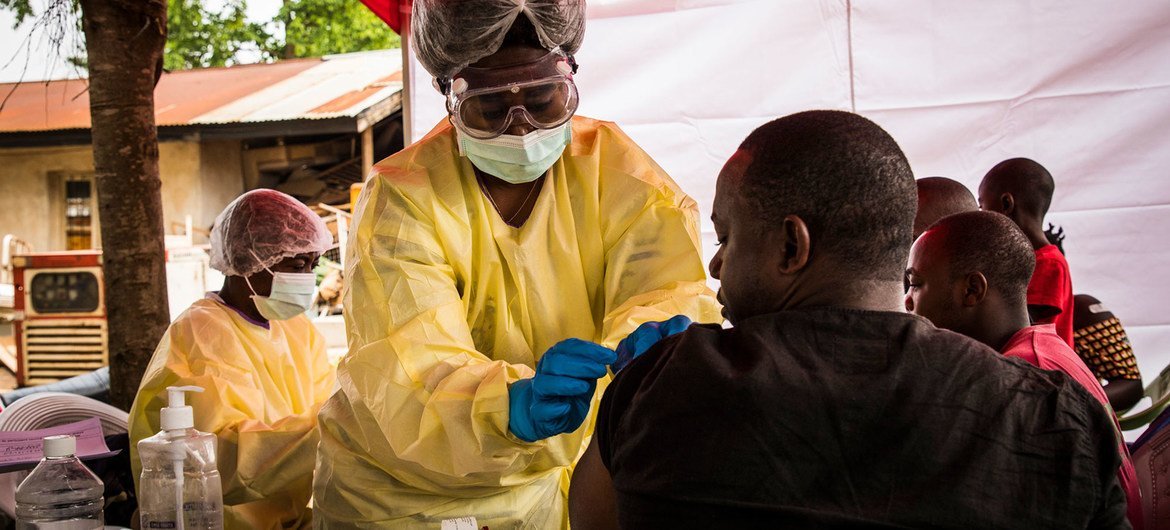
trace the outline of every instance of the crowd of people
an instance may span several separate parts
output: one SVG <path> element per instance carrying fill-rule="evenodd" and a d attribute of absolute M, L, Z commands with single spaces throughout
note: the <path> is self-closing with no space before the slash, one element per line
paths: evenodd
<path fill-rule="evenodd" d="M 1076 297 L 1058 234 L 1043 229 L 1056 184 L 1047 170 L 1033 159 L 1015 158 L 990 167 L 975 194 L 954 179 L 914 177 L 905 153 L 882 127 L 855 113 L 824 110 L 800 112 L 762 124 L 743 141 L 718 174 L 712 217 L 720 247 L 705 269 L 700 252 L 698 207 L 657 164 L 613 123 L 577 116 L 576 58 L 584 33 L 584 1 L 414 0 L 411 39 L 420 59 L 447 100 L 448 117 L 423 139 L 376 165 L 355 208 L 343 293 L 349 352 L 335 369 L 327 362 L 322 338 L 304 314 L 313 300 L 312 266 L 333 240 L 318 216 L 292 198 L 268 189 L 245 193 L 219 216 L 212 234 L 212 265 L 227 276 L 223 287 L 178 316 L 155 353 L 131 413 L 132 443 L 156 432 L 168 385 L 199 385 L 207 391 L 191 396 L 198 429 L 218 434 L 226 528 L 563 528 L 739 528 L 747 525 L 808 527 L 1141 528 L 1141 491 L 1115 415 L 1140 398 L 1141 380 L 1120 324 L 1094 297 Z M 707 287 L 708 274 L 721 283 L 717 295 Z"/>

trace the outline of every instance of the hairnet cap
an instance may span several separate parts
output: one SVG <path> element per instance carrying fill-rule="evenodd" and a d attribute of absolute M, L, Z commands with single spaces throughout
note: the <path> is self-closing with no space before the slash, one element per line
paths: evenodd
<path fill-rule="evenodd" d="M 226 275 L 249 276 L 278 263 L 285 258 L 305 253 L 321 253 L 333 247 L 333 236 L 319 216 L 295 198 L 275 190 L 259 189 L 243 194 L 225 208 L 216 219 L 212 232 L 210 266 Z"/>
<path fill-rule="evenodd" d="M 550 50 L 558 47 L 567 54 L 575 54 L 584 38 L 585 22 L 585 0 L 414 0 L 411 25 L 412 42 L 422 65 L 436 78 L 449 78 L 465 67 L 498 51 L 514 21 L 522 14 L 530 20 L 543 47 Z"/>

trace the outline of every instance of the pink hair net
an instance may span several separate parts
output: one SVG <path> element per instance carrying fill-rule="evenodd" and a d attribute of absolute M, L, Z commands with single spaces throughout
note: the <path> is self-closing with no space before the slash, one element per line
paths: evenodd
<path fill-rule="evenodd" d="M 243 194 L 226 207 L 217 217 L 211 235 L 211 247 L 210 266 L 226 275 L 246 277 L 278 263 L 285 258 L 305 253 L 320 254 L 334 246 L 332 235 L 321 218 L 304 204 L 289 195 L 270 189 L 259 189 Z"/>

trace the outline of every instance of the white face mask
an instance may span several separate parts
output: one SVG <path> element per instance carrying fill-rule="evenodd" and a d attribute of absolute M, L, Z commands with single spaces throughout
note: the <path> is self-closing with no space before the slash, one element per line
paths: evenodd
<path fill-rule="evenodd" d="M 270 296 L 259 296 L 245 276 L 245 280 L 253 294 L 251 298 L 261 316 L 268 320 L 288 320 L 308 311 L 314 300 L 316 281 L 316 275 L 312 273 L 297 273 L 273 272 L 265 267 L 273 275 Z"/>
<path fill-rule="evenodd" d="M 544 174 L 561 156 L 565 148 L 571 141 L 571 121 L 547 130 L 535 130 L 523 136 L 504 135 L 488 140 L 475 139 L 456 129 L 461 154 L 469 158 L 474 166 L 486 173 L 513 184 L 518 184 L 532 182 Z"/>

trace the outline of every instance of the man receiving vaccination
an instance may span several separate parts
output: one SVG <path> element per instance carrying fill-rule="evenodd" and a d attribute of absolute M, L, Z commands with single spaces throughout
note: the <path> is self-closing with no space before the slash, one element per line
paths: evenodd
<path fill-rule="evenodd" d="M 1118 462 L 1111 420 L 1097 402 L 1062 376 L 1008 360 L 976 341 L 941 329 L 902 310 L 903 277 L 915 211 L 915 185 L 906 157 L 888 133 L 859 115 L 836 111 L 811 111 L 780 118 L 755 130 L 726 164 L 717 181 L 713 218 L 720 245 L 710 273 L 721 280 L 720 296 L 733 329 L 698 324 L 650 349 L 615 377 L 600 406 L 595 437 L 574 473 L 571 497 L 574 528 L 735 528 L 774 527 L 1125 528 L 1125 500 L 1115 474 Z"/>
<path fill-rule="evenodd" d="M 314 500 L 318 528 L 438 528 L 444 521 L 474 516 L 478 528 L 567 528 L 566 498 L 570 471 L 593 427 L 594 408 L 619 342 L 628 338 L 630 357 L 693 320 L 718 322 L 719 306 L 707 287 L 700 255 L 696 204 L 636 145 L 613 124 L 576 116 L 575 54 L 583 38 L 585 6 L 582 0 L 518 2 L 511 0 L 415 0 L 411 36 L 419 58 L 446 97 L 449 116 L 419 142 L 378 164 L 357 204 L 346 276 L 351 284 L 345 302 L 350 350 L 338 369 L 341 390 L 323 407 Z"/>
<path fill-rule="evenodd" d="M 1098 380 L 1081 359 L 1056 333 L 1053 324 L 1030 325 L 1026 296 L 1035 261 L 1031 244 L 1026 236 L 1007 217 L 991 212 L 968 212 L 945 218 L 927 230 L 916 242 L 911 250 L 907 272 L 909 288 L 906 298 L 907 310 L 931 320 L 936 326 L 969 336 L 999 351 L 1005 356 L 1019 358 L 1042 369 L 1063 372 L 1088 392 L 1112 415 L 1108 397 Z M 1127 494 L 1129 520 L 1135 528 L 1141 528 L 1141 501 L 1136 473 L 1118 425 L 1118 451 L 1122 459 L 1118 480 Z"/>
<path fill-rule="evenodd" d="M 318 215 L 292 197 L 273 190 L 255 190 L 236 199 L 217 217 L 211 236 L 211 267 L 227 276 L 222 289 L 194 303 L 171 324 L 151 359 L 129 415 L 132 465 L 136 481 L 142 472 L 136 443 L 159 432 L 159 410 L 167 405 L 167 386 L 198 385 L 205 391 L 188 393 L 186 399 L 193 408 L 196 429 L 217 434 L 217 465 L 222 478 L 225 529 L 310 528 L 312 515 L 308 507 L 318 435 L 316 427 L 318 410 L 334 389 L 335 373 L 327 358 L 324 338 L 304 314 L 313 300 L 315 277 L 313 270 L 321 253 L 333 247 L 333 237 Z"/>

